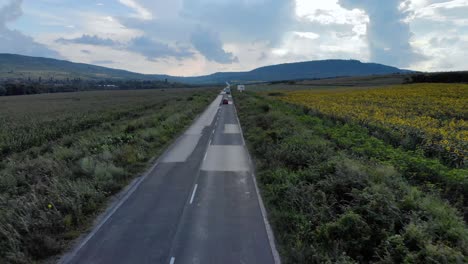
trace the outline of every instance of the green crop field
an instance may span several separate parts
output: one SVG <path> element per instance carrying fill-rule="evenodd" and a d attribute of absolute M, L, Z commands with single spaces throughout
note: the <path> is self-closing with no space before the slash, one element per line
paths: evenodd
<path fill-rule="evenodd" d="M 67 242 L 76 237 L 89 225 L 95 215 L 103 209 L 108 198 L 117 192 L 149 165 L 152 158 L 158 156 L 176 136 L 186 128 L 217 94 L 214 90 L 169 89 L 171 90 L 158 90 L 117 91 L 52 94 L 0 98 L 0 263 L 30 263 L 44 260 L 59 253 L 67 246 Z"/>
<path fill-rule="evenodd" d="M 369 122 L 359 122 L 351 118 L 341 118 L 322 109 L 338 104 L 337 109 L 348 114 L 355 114 L 347 108 L 356 102 L 352 100 L 367 95 L 366 106 L 370 107 L 379 100 L 382 93 L 395 94 L 395 88 L 380 88 L 375 90 L 349 89 L 330 90 L 313 88 L 302 92 L 290 92 L 295 86 L 290 86 L 275 92 L 260 86 L 259 91 L 235 94 L 237 108 L 248 146 L 255 160 L 259 184 L 276 237 L 283 263 L 468 263 L 467 193 L 467 175 L 466 164 L 449 162 L 441 155 L 432 154 L 426 151 L 424 141 L 416 141 L 416 147 L 403 144 L 408 140 L 395 141 Z M 422 92 L 419 96 L 401 98 L 399 103 L 412 102 L 414 111 L 424 107 L 426 102 L 438 99 Z M 460 98 L 460 103 L 466 102 L 466 86 L 460 86 L 458 90 L 450 92 L 450 96 Z M 443 111 L 453 106 L 453 102 L 442 101 L 440 107 L 431 107 L 431 111 Z M 433 91 L 439 89 L 441 94 L 447 86 L 429 86 Z M 409 86 L 400 89 L 414 89 L 419 87 Z M 324 93 L 331 97 L 322 101 Z M 466 116 L 460 116 L 459 120 L 465 120 Z"/>

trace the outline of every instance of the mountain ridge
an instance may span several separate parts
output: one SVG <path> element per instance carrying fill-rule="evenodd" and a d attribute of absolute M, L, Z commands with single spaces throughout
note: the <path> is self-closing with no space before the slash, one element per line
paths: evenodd
<path fill-rule="evenodd" d="M 250 71 L 234 72 L 218 72 L 207 75 L 186 77 L 180 76 L 173 76 L 162 74 L 142 74 L 120 69 L 109 68 L 95 65 L 38 57 L 34 57 L 12 54 L 0 54 L 0 79 L 17 78 L 53 78 L 57 79 L 76 78 L 103 80 L 109 79 L 162 80 L 168 79 L 168 81 L 185 83 L 190 84 L 221 84 L 227 81 L 232 82 L 266 82 L 292 80 L 316 79 L 329 78 L 343 76 L 356 76 L 398 74 L 410 73 L 411 71 L 376 63 L 364 63 L 357 60 L 341 60 L 337 59 L 308 61 L 270 65 L 257 68 Z"/>

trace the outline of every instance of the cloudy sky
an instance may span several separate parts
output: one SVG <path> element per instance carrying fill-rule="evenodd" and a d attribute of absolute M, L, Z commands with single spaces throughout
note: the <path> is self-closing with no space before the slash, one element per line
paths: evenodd
<path fill-rule="evenodd" d="M 146 73 L 163 73 L 182 76 L 198 75 L 221 71 L 236 71 L 249 70 L 260 66 L 288 62 L 324 59 L 357 59 L 367 62 L 376 62 L 415 70 L 432 71 L 468 70 L 468 0 L 249 0 L 0 0 L 0 53 L 10 53 L 57 58 Z"/>

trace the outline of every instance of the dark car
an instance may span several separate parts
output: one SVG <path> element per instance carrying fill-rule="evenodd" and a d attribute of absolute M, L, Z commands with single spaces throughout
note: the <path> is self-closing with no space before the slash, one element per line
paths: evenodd
<path fill-rule="evenodd" d="M 222 102 L 223 105 L 225 105 L 229 104 L 229 100 L 227 99 L 223 99 Z"/>

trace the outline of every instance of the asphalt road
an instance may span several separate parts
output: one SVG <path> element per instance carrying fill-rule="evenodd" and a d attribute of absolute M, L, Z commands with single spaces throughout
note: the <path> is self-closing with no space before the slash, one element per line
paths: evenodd
<path fill-rule="evenodd" d="M 82 239 L 74 248 L 61 259 L 61 263 L 166 263 L 170 264 L 195 263 L 226 263 L 279 263 L 279 259 L 256 185 L 252 167 L 232 100 L 229 95 L 230 104 L 219 106 L 223 97 L 228 98 L 228 95 L 219 95 L 205 111 L 192 125 L 162 156 L 150 171 L 132 186 L 126 194 L 107 213 L 88 236 Z"/>

